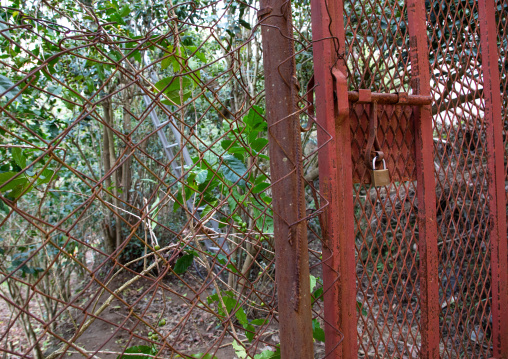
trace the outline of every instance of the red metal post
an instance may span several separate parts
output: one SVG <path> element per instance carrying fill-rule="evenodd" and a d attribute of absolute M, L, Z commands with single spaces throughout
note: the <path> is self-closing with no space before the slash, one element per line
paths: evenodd
<path fill-rule="evenodd" d="M 422 344 L 420 352 L 420 358 L 439 358 L 439 310 L 438 254 L 437 239 L 436 202 L 434 166 L 432 116 L 430 106 L 413 106 L 413 117 L 415 128 L 416 167 L 417 183 L 418 215 L 420 267 L 421 327 Z M 420 0 L 408 0 L 408 27 L 410 39 L 411 84 L 414 95 L 430 96 L 430 74 L 425 2 Z"/>
<path fill-rule="evenodd" d="M 274 225 L 279 322 L 282 358 L 313 358 L 312 320 L 308 256 L 307 230 L 306 221 L 301 220 L 306 217 L 303 174 L 298 99 L 298 81 L 296 77 L 296 71 L 291 10 L 291 3 L 284 0 L 262 0 L 258 16 L 262 24 L 262 40 L 265 77 L 266 105 L 270 158 L 274 220 Z"/>
<path fill-rule="evenodd" d="M 318 123 L 318 135 L 319 155 L 320 189 L 329 203 L 324 215 L 323 236 L 327 247 L 323 247 L 323 267 L 326 358 L 334 359 L 341 358 L 348 359 L 358 357 L 357 327 L 355 251 L 353 190 L 350 129 L 345 62 L 338 59 L 345 47 L 345 36 L 343 18 L 343 0 L 311 0 L 312 20 L 316 106 L 316 115 Z M 337 104 L 333 98 L 336 90 Z"/>
<path fill-rule="evenodd" d="M 478 0 L 479 11 L 481 55 L 482 61 L 483 85 L 485 104 L 484 121 L 486 133 L 487 160 L 488 170 L 489 215 L 491 275 L 492 315 L 493 357 L 507 359 L 508 355 L 508 268 L 507 227 L 505 213 L 506 209 L 504 161 L 503 128 L 501 109 L 500 78 L 498 64 L 497 37 L 495 13 L 496 9 L 494 0 Z"/>

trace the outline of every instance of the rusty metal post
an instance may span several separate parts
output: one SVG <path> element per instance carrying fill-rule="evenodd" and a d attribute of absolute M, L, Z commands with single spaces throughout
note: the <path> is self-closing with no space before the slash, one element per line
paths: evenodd
<path fill-rule="evenodd" d="M 296 71 L 291 10 L 291 2 L 283 0 L 262 0 L 258 16 L 262 24 L 262 40 L 265 77 L 266 105 L 268 128 L 274 219 L 274 225 L 279 322 L 282 358 L 313 358 L 312 322 L 307 234 L 306 214 L 302 160 L 298 98 L 298 81 L 296 77 Z"/>
<path fill-rule="evenodd" d="M 438 264 L 439 256 L 437 244 L 436 202 L 434 166 L 432 116 L 430 105 L 423 106 L 413 106 L 413 117 L 415 128 L 416 167 L 417 183 L 419 246 L 420 261 L 419 268 L 420 274 L 421 326 L 422 346 L 420 352 L 420 358 L 439 358 L 439 297 Z M 418 0 L 408 0 L 408 26 L 410 41 L 411 83 L 413 94 L 418 95 L 430 96 L 430 73 L 425 2 Z"/>
<path fill-rule="evenodd" d="M 329 204 L 323 216 L 323 236 L 326 246 L 323 247 L 323 272 L 326 357 L 332 359 L 345 358 L 354 358 L 358 357 L 355 252 L 354 217 L 350 127 L 345 62 L 340 58 L 345 49 L 345 34 L 343 18 L 343 0 L 335 0 L 327 2 L 323 0 L 311 0 L 312 20 L 316 106 L 316 116 L 318 124 L 319 167 L 320 189 Z M 333 97 L 336 90 L 337 103 Z"/>
<path fill-rule="evenodd" d="M 496 9 L 494 0 L 478 0 L 479 12 L 480 38 L 485 106 L 484 118 L 487 152 L 489 207 L 489 220 L 491 259 L 491 269 L 492 321 L 493 357 L 507 359 L 508 355 L 508 272 L 507 226 L 505 213 L 506 209 L 504 159 L 505 154 L 502 135 L 503 131 L 503 125 L 501 113 L 501 104 L 500 81 L 498 63 L 496 20 L 495 15 Z"/>

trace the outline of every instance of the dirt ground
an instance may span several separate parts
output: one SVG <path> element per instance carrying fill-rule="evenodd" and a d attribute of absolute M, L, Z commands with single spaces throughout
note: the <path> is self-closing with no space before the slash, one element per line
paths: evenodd
<path fill-rule="evenodd" d="M 210 348 L 214 348 L 212 352 L 218 359 L 236 358 L 235 352 L 231 344 L 233 340 L 230 336 L 224 336 L 222 327 L 214 315 L 198 308 L 190 308 L 188 303 L 181 299 L 193 296 L 193 292 L 178 281 L 168 278 L 164 283 L 175 292 L 164 291 L 164 299 L 161 290 L 153 291 L 148 290 L 153 283 L 147 280 L 141 279 L 122 292 L 121 297 L 127 305 L 116 298 L 75 341 L 73 338 L 77 327 L 90 318 L 81 311 L 74 309 L 64 316 L 58 326 L 57 332 L 64 338 L 75 343 L 86 355 L 75 348 L 69 348 L 64 357 L 75 359 L 87 357 L 92 358 L 114 359 L 128 347 L 151 344 L 147 341 L 140 338 L 148 338 L 148 333 L 152 331 L 145 323 L 151 324 L 178 352 L 190 355 L 205 352 Z M 28 345 L 23 329 L 17 324 L 9 330 L 8 349 L 14 352 L 26 352 Z M 86 309 L 87 313 L 93 312 L 92 308 L 99 308 L 109 297 L 109 293 L 103 293 L 99 300 L 91 300 L 100 287 L 93 285 L 82 294 L 79 304 L 82 308 L 91 302 L 94 304 Z M 10 319 L 10 309 L 5 301 L 0 300 L 0 324 L 4 329 Z M 43 346 L 44 355 L 48 356 L 60 347 L 60 342 L 46 340 Z M 264 336 L 264 340 L 275 343 L 279 341 L 277 328 L 270 328 L 271 335 Z M 111 283 L 108 288 L 114 290 L 127 281 L 128 277 L 124 276 Z M 171 358 L 173 353 L 166 348 L 158 356 L 164 358 Z M 129 313 L 128 305 L 131 305 L 134 312 L 143 318 L 144 323 Z M 206 297 L 212 293 L 211 289 L 201 294 L 202 300 L 206 302 Z M 258 351 L 271 348 L 261 343 Z M 161 318 L 165 319 L 165 325 L 159 326 Z M 195 291 L 199 288 L 196 283 Z M 245 335 L 239 337 L 244 340 Z M 180 324 L 184 320 L 184 325 Z"/>
<path fill-rule="evenodd" d="M 180 296 L 185 297 L 195 295 L 190 290 L 177 281 L 165 283 L 173 289 L 176 293 L 157 291 L 146 292 L 152 283 L 146 280 L 141 279 L 123 292 L 121 296 L 128 304 L 133 306 L 134 312 L 142 316 L 143 321 L 157 328 L 158 333 L 166 338 L 166 342 L 172 344 L 175 349 L 182 353 L 189 354 L 196 354 L 205 351 L 212 346 L 218 350 L 213 354 L 219 358 L 234 358 L 235 354 L 231 346 L 232 338 L 226 338 L 222 341 L 222 345 L 215 344 L 222 331 L 218 323 L 211 314 L 204 311 L 190 308 L 188 303 L 184 302 Z M 133 315 L 129 315 L 129 308 L 119 300 L 115 299 L 93 324 L 77 339 L 76 344 L 91 354 L 97 352 L 96 356 L 105 359 L 114 359 L 126 348 L 141 345 L 150 346 L 149 342 L 140 338 L 148 338 L 149 334 L 153 330 Z M 72 338 L 75 328 L 68 321 L 65 325 L 68 339 Z M 75 350 L 70 350 L 69 358 L 83 358 L 83 355 Z M 104 293 L 95 306 L 99 308 L 110 295 Z M 172 353 L 167 348 L 162 350 L 161 357 L 170 358 Z M 78 323 L 83 321 L 84 316 L 81 312 L 76 319 Z M 121 278 L 113 289 L 124 282 L 127 278 Z M 200 296 L 206 303 L 206 296 L 210 294 L 205 292 Z M 185 325 L 179 325 L 183 318 L 187 318 Z M 166 322 L 163 326 L 159 326 L 161 318 Z M 171 330 L 175 328 L 179 328 L 175 333 Z M 89 289 L 93 292 L 98 289 Z"/>

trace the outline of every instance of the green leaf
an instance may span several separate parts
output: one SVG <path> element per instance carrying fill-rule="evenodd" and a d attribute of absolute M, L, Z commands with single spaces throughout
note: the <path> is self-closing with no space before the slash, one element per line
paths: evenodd
<path fill-rule="evenodd" d="M 197 172 L 195 179 L 198 184 L 201 184 L 205 182 L 208 176 L 208 170 L 199 170 L 201 171 Z"/>
<path fill-rule="evenodd" d="M 317 278 L 315 276 L 311 275 L 310 276 L 310 291 L 311 293 L 314 289 L 317 283 Z"/>
<path fill-rule="evenodd" d="M 180 105 L 180 89 L 182 88 L 183 92 L 183 101 L 185 101 L 191 96 L 193 84 L 193 81 L 187 77 L 181 77 L 182 87 L 180 85 L 180 78 L 176 77 L 168 77 L 161 80 L 156 83 L 155 86 L 159 91 L 163 91 L 166 96 L 171 100 L 162 100 L 161 102 L 168 105 Z"/>
<path fill-rule="evenodd" d="M 161 64 L 161 70 L 163 70 L 167 68 L 171 63 L 171 57 L 167 57 L 167 58 L 162 59 Z"/>
<path fill-rule="evenodd" d="M 183 198 L 181 190 L 179 190 L 176 196 L 175 200 L 173 204 L 173 211 L 175 212 L 182 206 L 183 202 Z"/>
<path fill-rule="evenodd" d="M 119 355 L 116 359 L 144 359 L 151 358 L 152 353 L 153 354 L 151 346 L 141 345 L 140 346 L 136 346 L 126 349 L 123 355 Z"/>
<path fill-rule="evenodd" d="M 203 53 L 198 51 L 198 52 L 195 53 L 195 56 L 204 63 L 208 62 L 207 61 L 206 57 Z"/>
<path fill-rule="evenodd" d="M 277 348 L 275 352 L 274 352 L 270 350 L 266 350 L 261 353 L 254 356 L 255 359 L 280 359 L 281 357 L 280 348 L 278 345 Z"/>
<path fill-rule="evenodd" d="M 119 13 L 113 13 L 112 15 L 111 13 L 110 19 L 112 22 L 116 22 L 121 25 L 125 25 L 126 24 L 122 17 L 121 17 Z"/>
<path fill-rule="evenodd" d="M 201 214 L 201 218 L 206 218 L 209 213 L 215 208 L 218 202 L 217 200 L 212 202 L 211 203 L 206 205 Z"/>
<path fill-rule="evenodd" d="M 207 62 L 206 57 L 202 52 L 198 51 L 196 46 L 185 46 L 185 49 L 191 54 L 195 54 L 192 56 L 195 56 L 204 63 L 206 63 Z"/>
<path fill-rule="evenodd" d="M 312 299 L 312 303 L 313 305 L 316 300 L 323 300 L 322 296 L 323 294 L 323 287 L 321 287 L 312 293 L 313 298 Z"/>
<path fill-rule="evenodd" d="M 140 63 L 142 63 L 142 56 L 140 51 L 138 50 L 136 50 L 129 55 L 129 56 L 133 58 L 135 60 Z"/>
<path fill-rule="evenodd" d="M 3 33 L 2 34 L 9 39 L 10 39 L 10 32 L 5 30 L 8 29 L 7 25 L 0 23 L 0 30 L 3 30 Z"/>
<path fill-rule="evenodd" d="M 244 325 L 245 333 L 246 337 L 248 338 L 249 342 L 253 342 L 252 341 L 255 335 L 255 329 L 252 325 L 248 324 L 246 325 Z"/>
<path fill-rule="evenodd" d="M 231 217 L 238 225 L 242 227 L 243 226 L 247 224 L 242 220 L 242 219 L 237 213 L 234 213 Z"/>
<path fill-rule="evenodd" d="M 201 359 L 218 359 L 217 357 L 212 355 L 213 354 L 206 353 L 208 354 L 200 353 L 196 353 L 198 354 L 194 354 L 190 357 Z"/>
<path fill-rule="evenodd" d="M 209 169 L 216 164 L 217 164 L 218 160 L 218 156 L 212 151 L 206 151 L 203 158 L 203 164 L 201 167 L 204 169 Z"/>
<path fill-rule="evenodd" d="M 219 301 L 219 297 L 218 294 L 215 294 L 208 296 L 207 299 L 208 304 L 213 304 L 211 303 L 215 302 Z"/>
<path fill-rule="evenodd" d="M 269 205 L 271 204 L 272 200 L 273 199 L 264 193 L 263 192 L 260 196 L 260 197 L 263 201 L 264 202 Z"/>
<path fill-rule="evenodd" d="M 10 81 L 10 79 L 2 75 L 0 75 L 0 94 L 1 94 L 11 87 L 14 86 L 14 83 Z M 18 87 L 14 87 L 8 92 L 4 95 L 7 99 L 9 101 L 16 96 L 19 91 Z M 20 101 L 16 100 L 17 101 L 19 102 Z"/>
<path fill-rule="evenodd" d="M 227 266 L 227 267 L 232 273 L 237 274 L 239 273 L 235 266 L 231 263 L 230 262 Z"/>
<path fill-rule="evenodd" d="M 176 274 L 183 274 L 193 262 L 194 254 L 186 254 L 178 259 L 173 269 Z"/>
<path fill-rule="evenodd" d="M 223 299 L 224 303 L 226 306 L 227 311 L 230 312 L 237 306 L 237 302 L 236 299 L 232 298 L 231 296 L 227 295 L 228 296 L 223 296 Z"/>
<path fill-rule="evenodd" d="M 240 25 L 241 25 L 246 28 L 250 30 L 251 30 L 251 27 L 249 23 L 242 19 L 239 19 L 239 21 Z"/>
<path fill-rule="evenodd" d="M 264 233 L 273 233 L 274 229 L 273 218 L 268 215 L 271 211 L 267 211 L 267 215 L 259 215 L 262 213 L 258 210 L 254 210 L 254 215 L 255 217 L 259 217 L 256 221 L 256 226 Z"/>
<path fill-rule="evenodd" d="M 56 96 L 60 96 L 63 90 L 61 86 L 57 85 L 52 85 L 48 87 L 47 90 L 49 92 Z"/>
<path fill-rule="evenodd" d="M 257 194 L 263 191 L 271 185 L 268 183 L 259 183 L 252 189 L 252 193 L 255 194 Z"/>
<path fill-rule="evenodd" d="M 313 336 L 316 340 L 324 342 L 325 340 L 325 334 L 323 329 L 321 328 L 317 319 L 313 319 L 312 323 L 313 331 Z"/>
<path fill-rule="evenodd" d="M 235 315 L 239 322 L 243 325 L 248 325 L 248 320 L 245 312 L 242 307 L 238 307 L 240 308 L 235 312 Z"/>
<path fill-rule="evenodd" d="M 25 177 L 19 177 L 11 181 L 7 184 L 2 186 L 2 184 L 11 179 L 15 174 L 16 176 L 17 172 L 3 172 L 5 173 L 0 173 L 0 192 L 5 192 L 14 188 L 20 185 L 24 185 L 29 182 L 28 181 Z"/>
<path fill-rule="evenodd" d="M 23 154 L 22 149 L 17 147 L 13 147 L 11 151 L 14 160 L 19 167 L 23 169 L 26 167 L 26 158 Z"/>
<path fill-rule="evenodd" d="M 152 231 L 156 228 L 157 224 L 157 219 L 160 208 L 158 210 L 157 206 L 159 205 L 160 199 L 158 195 L 155 201 L 152 205 L 150 209 L 150 216 L 152 217 L 153 221 L 150 221 L 150 225 L 152 229 Z"/>
<path fill-rule="evenodd" d="M 221 141 L 221 146 L 224 150 L 228 150 L 228 148 L 230 148 L 233 142 L 234 141 L 227 139 L 225 139 Z"/>
<path fill-rule="evenodd" d="M 246 175 L 247 169 L 243 162 L 238 159 L 232 155 L 226 155 L 222 157 L 224 164 L 220 168 L 220 170 L 228 181 L 235 183 L 237 183 L 241 186 L 245 186 L 245 180 L 240 178 Z"/>
<path fill-rule="evenodd" d="M 182 63 L 186 60 L 186 56 L 182 52 L 181 47 L 176 49 L 171 45 L 167 47 L 169 53 L 174 55 L 168 57 L 162 60 L 161 67 L 163 69 L 167 68 L 170 64 L 172 64 L 174 72 L 176 73 L 180 71 L 182 65 L 180 64 Z"/>
<path fill-rule="evenodd" d="M 269 178 L 265 175 L 261 175 L 257 177 L 256 178 L 254 182 L 256 184 L 258 184 L 264 181 Z"/>
<path fill-rule="evenodd" d="M 250 147 L 257 152 L 261 151 L 268 143 L 268 139 L 264 138 L 257 138 L 252 142 L 250 143 Z"/>
<path fill-rule="evenodd" d="M 266 324 L 268 320 L 265 318 L 258 318 L 260 319 L 255 319 L 251 321 L 251 324 L 259 326 L 262 325 Z"/>
<path fill-rule="evenodd" d="M 19 197 L 25 192 L 30 192 L 33 188 L 33 187 L 29 181 L 26 181 L 26 183 L 18 185 L 10 192 L 9 196 L 14 198 L 18 198 Z M 7 184 L 6 188 L 8 186 Z"/>
<path fill-rule="evenodd" d="M 262 115 L 264 112 L 261 107 L 254 105 L 249 111 L 249 113 L 243 118 L 243 122 L 251 129 L 255 129 L 259 127 L 265 123 Z"/>
<path fill-rule="evenodd" d="M 275 352 L 268 350 L 266 350 L 260 353 L 255 355 L 254 358 L 257 359 L 270 359 L 274 358 Z"/>
<path fill-rule="evenodd" d="M 363 316 L 367 316 L 368 314 L 367 310 L 363 307 L 363 303 L 361 301 L 357 300 L 357 309 L 358 313 L 360 313 L 360 311 Z"/>
<path fill-rule="evenodd" d="M 130 14 L 130 9 L 128 5 L 124 5 L 122 9 L 120 10 L 119 14 L 121 17 L 125 17 Z"/>
<path fill-rule="evenodd" d="M 247 151 L 247 149 L 243 147 L 234 146 L 230 148 L 229 148 L 228 152 L 232 154 L 236 154 L 235 158 L 236 157 L 240 159 L 243 159 L 243 155 L 241 154 L 245 154 Z"/>
<path fill-rule="evenodd" d="M 247 354 L 244 347 L 235 340 L 232 342 L 232 346 L 235 351 L 236 356 L 240 359 L 244 359 L 247 358 Z"/>
<path fill-rule="evenodd" d="M 47 169 L 43 170 L 38 179 L 37 182 L 38 185 L 44 184 L 49 182 L 54 174 L 54 171 L 46 168 Z"/>

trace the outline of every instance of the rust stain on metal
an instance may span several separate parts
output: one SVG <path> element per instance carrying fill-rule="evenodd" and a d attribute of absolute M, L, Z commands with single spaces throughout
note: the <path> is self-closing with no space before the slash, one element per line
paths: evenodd
<path fill-rule="evenodd" d="M 430 107 L 426 106 L 413 106 L 412 118 L 415 126 L 415 148 L 416 166 L 418 210 L 417 216 L 419 232 L 418 243 L 418 249 L 420 257 L 419 266 L 421 292 L 420 297 L 421 307 L 420 328 L 421 326 L 422 345 L 419 356 L 426 359 L 436 359 L 440 358 L 439 349 L 439 314 L 440 310 L 439 297 L 438 263 L 439 257 L 437 242 L 436 197 L 436 181 L 434 175 L 434 163 L 432 119 Z M 430 71 L 425 2 L 416 0 L 408 0 L 408 28 L 410 39 L 410 56 L 412 87 L 413 94 L 421 96 L 430 96 Z"/>
<path fill-rule="evenodd" d="M 395 93 L 382 93 L 372 92 L 369 90 L 361 89 L 357 91 L 348 91 L 348 98 L 350 102 L 355 103 L 370 103 L 374 101 L 380 104 L 392 104 L 415 105 L 427 105 L 431 104 L 433 100 L 431 96 L 413 95 L 409 95 L 405 92 Z"/>
<path fill-rule="evenodd" d="M 280 0 L 268 1 L 261 1 L 262 10 L 259 14 L 263 19 L 261 23 L 265 79 L 266 105 L 272 186 L 276 267 L 276 274 L 278 297 L 279 324 L 282 358 L 309 358 L 313 356 L 312 320 L 310 291 L 304 186 L 300 132 L 298 87 L 295 75 L 296 69 L 291 10 L 291 3 Z M 265 16 L 271 7 L 270 16 Z"/>
<path fill-rule="evenodd" d="M 506 210 L 505 177 L 504 166 L 505 153 L 502 136 L 503 130 L 503 123 L 501 115 L 501 105 L 500 80 L 498 64 L 497 34 L 496 27 L 496 3 L 492 0 L 478 0 L 480 31 L 480 38 L 485 106 L 484 119 L 485 123 L 487 155 L 489 208 L 490 249 L 491 263 L 492 319 L 493 357 L 508 359 L 508 260 Z"/>
<path fill-rule="evenodd" d="M 356 295 L 355 253 L 354 244 L 354 214 L 352 191 L 352 173 L 349 114 L 349 104 L 347 90 L 346 68 L 343 60 L 343 51 L 345 47 L 344 10 L 343 1 L 311 0 L 314 46 L 313 51 L 315 62 L 314 80 L 316 87 L 316 118 L 319 152 L 320 187 L 328 204 L 321 218 L 324 242 L 323 249 L 323 276 L 326 358 L 332 359 L 345 358 L 358 357 Z"/>

